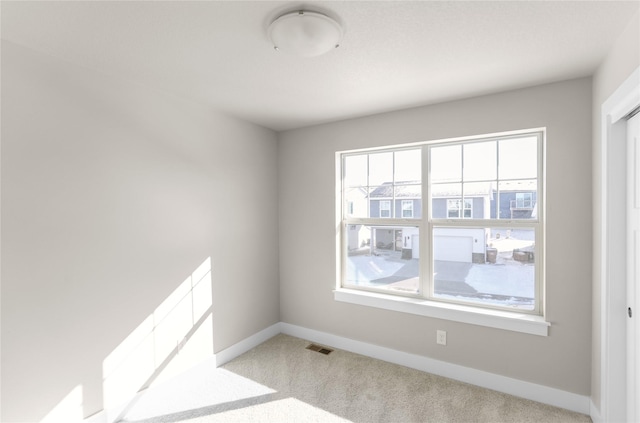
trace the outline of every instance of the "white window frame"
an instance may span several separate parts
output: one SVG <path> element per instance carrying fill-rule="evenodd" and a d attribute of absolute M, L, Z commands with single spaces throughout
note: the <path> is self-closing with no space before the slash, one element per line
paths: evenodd
<path fill-rule="evenodd" d="M 392 214 L 391 215 L 392 210 L 391 205 L 391 200 L 379 200 L 379 214 L 380 218 L 391 218 Z M 389 212 L 387 216 L 383 216 L 383 210 Z M 383 205 L 384 203 L 387 207 L 383 209 Z"/>
<path fill-rule="evenodd" d="M 401 218 L 413 218 L 414 216 L 414 200 L 401 200 Z M 410 215 L 409 216 L 405 216 L 405 211 L 408 211 Z M 405 205 L 407 205 L 410 207 L 405 208 Z"/>
<path fill-rule="evenodd" d="M 417 226 L 420 232 L 420 247 L 421 255 L 420 270 L 421 290 L 415 295 L 395 293 L 381 290 L 359 289 L 341 286 L 345 276 L 346 260 L 346 251 L 343 247 L 344 237 L 338 236 L 338 264 L 335 300 L 421 315 L 545 336 L 550 325 L 544 317 L 544 243 L 544 156 L 546 137 L 545 127 L 530 130 L 410 144 L 394 147 L 338 152 L 336 156 L 339 169 L 337 175 L 341 181 L 343 156 L 363 154 L 382 151 L 396 151 L 406 148 L 422 147 L 422 198 L 423 210 L 422 217 L 418 219 L 378 219 L 391 226 Z M 496 217 L 481 219 L 466 218 L 450 219 L 432 219 L 431 214 L 432 200 L 430 196 L 430 182 L 425 175 L 429 175 L 430 152 L 431 148 L 445 144 L 460 144 L 487 141 L 501 141 L 513 138 L 536 136 L 538 140 L 537 157 L 537 216 L 532 219 L 499 219 L 499 202 L 496 201 Z M 422 277 L 431 271 L 432 255 L 432 236 L 434 227 L 466 227 L 485 228 L 498 227 L 521 228 L 532 228 L 535 232 L 535 306 L 533 310 L 516 310 L 477 303 L 456 302 L 435 298 L 431 292 L 433 279 Z M 340 212 L 342 208 L 341 195 L 338 195 L 337 216 L 344 229 L 345 219 Z M 381 224 L 375 219 L 348 219 L 359 224 Z M 337 191 L 341 193 L 340 185 Z"/>
<path fill-rule="evenodd" d="M 460 207 L 456 207 L 460 204 L 460 199 L 453 199 L 450 198 L 446 199 L 446 217 L 449 218 L 460 218 Z M 453 203 L 457 206 L 455 207 L 451 207 L 452 203 Z M 456 216 L 452 216 L 452 212 L 455 212 Z"/>
<path fill-rule="evenodd" d="M 519 192 L 517 193 L 516 194 L 516 208 L 532 208 L 533 206 L 533 194 L 529 192 Z M 527 206 L 526 204 L 528 200 L 529 205 Z M 519 201 L 521 201 L 521 206 L 519 205 Z"/>
<path fill-rule="evenodd" d="M 473 200 L 470 198 L 461 199 L 457 198 L 446 198 L 447 204 L 447 218 L 451 219 L 452 218 L 461 218 L 460 214 L 463 213 L 462 218 L 467 219 L 473 217 Z M 450 203 L 453 201 L 456 201 L 464 206 L 462 208 L 458 207 L 454 208 L 450 207 Z M 454 210 L 458 211 L 457 212 L 457 216 L 450 216 L 450 212 Z M 469 211 L 469 216 L 465 216 L 467 211 Z M 468 203 L 469 207 L 466 207 Z"/>

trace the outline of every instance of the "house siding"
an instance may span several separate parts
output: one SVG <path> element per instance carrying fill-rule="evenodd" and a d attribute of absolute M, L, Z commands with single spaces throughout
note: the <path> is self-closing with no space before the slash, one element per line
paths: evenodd
<path fill-rule="evenodd" d="M 380 201 L 388 201 L 393 202 L 394 208 L 391 212 L 395 218 L 402 218 L 402 201 L 406 200 L 408 199 L 397 199 L 394 201 L 390 199 L 384 199 L 380 200 L 376 199 L 370 201 L 370 218 L 380 218 Z M 422 203 L 420 199 L 412 199 L 413 205 L 413 214 L 412 218 L 418 218 L 422 217 Z"/>
<path fill-rule="evenodd" d="M 537 204 L 537 193 L 534 191 L 520 191 L 516 192 L 501 192 L 499 196 L 499 208 L 500 212 L 499 219 L 510 219 L 514 218 L 519 219 L 525 218 L 526 219 L 531 218 L 533 209 L 527 210 L 514 211 L 513 217 L 512 215 L 511 206 L 511 201 L 516 201 L 516 194 L 521 193 L 528 193 L 532 194 L 532 205 Z M 491 201 L 491 218 L 496 219 L 496 203 L 495 198 L 498 196 L 494 195 Z"/>

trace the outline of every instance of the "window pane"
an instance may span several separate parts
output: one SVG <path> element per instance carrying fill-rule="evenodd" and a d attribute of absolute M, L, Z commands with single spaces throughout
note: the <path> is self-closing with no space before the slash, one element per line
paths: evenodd
<path fill-rule="evenodd" d="M 362 186 L 367 186 L 367 155 L 359 155 L 357 156 L 349 156 L 345 157 L 344 162 L 345 169 L 344 170 L 345 186 L 349 187 Z"/>
<path fill-rule="evenodd" d="M 386 217 L 391 217 L 392 215 L 391 211 L 394 188 L 390 182 L 381 186 L 371 188 L 369 216 L 373 218 Z"/>
<path fill-rule="evenodd" d="M 369 217 L 368 212 L 369 212 L 368 205 L 368 195 L 366 187 L 354 187 L 352 188 L 346 188 L 344 192 L 345 205 L 345 209 L 344 213 L 346 217 L 351 217 L 364 218 Z"/>
<path fill-rule="evenodd" d="M 421 185 L 400 185 L 395 187 L 395 195 L 397 198 L 408 199 L 410 198 L 419 199 L 421 198 L 421 189 L 422 189 Z"/>
<path fill-rule="evenodd" d="M 380 210 L 379 217 L 386 218 L 392 217 L 391 216 L 391 201 L 389 200 L 382 200 L 379 202 L 380 206 Z"/>
<path fill-rule="evenodd" d="M 512 179 L 537 178 L 537 137 L 529 137 L 527 138 L 503 140 L 499 142 L 499 180 Z"/>
<path fill-rule="evenodd" d="M 476 219 L 487 219 L 491 218 L 491 209 L 492 201 L 495 196 L 495 189 L 498 185 L 494 182 L 473 182 L 463 184 L 464 197 L 466 206 L 470 210 L 465 217 L 470 217 Z"/>
<path fill-rule="evenodd" d="M 419 228 L 410 226 L 397 226 L 347 225 L 347 264 L 345 285 L 413 293 L 417 293 L 419 289 Z"/>
<path fill-rule="evenodd" d="M 394 180 L 396 184 L 405 183 L 420 183 L 422 179 L 421 176 L 421 152 L 420 148 L 415 150 L 408 150 L 395 152 L 395 167 L 394 165 L 395 176 Z"/>
<path fill-rule="evenodd" d="M 395 209 L 396 211 L 395 218 L 420 218 L 422 209 L 421 193 L 422 187 L 421 185 L 401 185 L 395 187 Z M 410 216 L 406 211 L 410 206 L 413 211 Z M 407 207 L 404 210 L 403 207 Z"/>
<path fill-rule="evenodd" d="M 380 185 L 393 183 L 393 152 L 386 152 L 384 153 L 378 153 L 369 155 L 369 185 Z"/>
<path fill-rule="evenodd" d="M 489 142 L 473 143 L 463 145 L 464 153 L 464 181 L 482 181 L 495 180 L 497 177 L 497 153 L 495 140 Z"/>
<path fill-rule="evenodd" d="M 431 161 L 431 182 L 456 182 L 461 181 L 462 175 L 462 145 L 451 145 L 453 146 L 434 147 L 430 149 Z"/>
<path fill-rule="evenodd" d="M 401 218 L 413 218 L 414 216 L 414 200 L 401 200 Z"/>
<path fill-rule="evenodd" d="M 463 217 L 466 218 L 472 218 L 473 204 L 471 200 L 469 199 L 464 199 L 463 204 Z"/>
<path fill-rule="evenodd" d="M 434 283 L 434 297 L 480 304 L 512 307 L 520 309 L 533 310 L 535 306 L 535 229 L 481 228 L 457 228 L 439 227 L 433 229 Z"/>
<path fill-rule="evenodd" d="M 473 202 L 469 199 L 447 199 L 447 218 L 473 218 Z"/>
<path fill-rule="evenodd" d="M 537 219 L 537 180 L 519 180 L 517 181 L 500 182 L 498 185 L 499 191 L 499 210 L 501 219 Z"/>
<path fill-rule="evenodd" d="M 458 184 L 433 184 L 431 188 L 432 206 L 432 218 L 436 219 L 453 218 L 449 216 L 454 212 L 448 213 L 450 207 L 454 204 L 453 200 L 462 201 L 462 184 L 456 183 Z"/>
<path fill-rule="evenodd" d="M 462 200 L 460 199 L 447 199 L 447 218 L 460 218 L 462 214 L 461 215 L 462 205 Z"/>

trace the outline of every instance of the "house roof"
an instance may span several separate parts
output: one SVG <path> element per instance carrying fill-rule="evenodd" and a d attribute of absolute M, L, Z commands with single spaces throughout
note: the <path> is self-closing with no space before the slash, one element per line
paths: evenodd
<path fill-rule="evenodd" d="M 431 189 L 432 197 L 460 197 L 460 184 L 432 184 Z M 474 183 L 465 187 L 465 197 L 479 197 L 490 196 L 492 193 L 490 182 L 484 182 L 482 183 Z"/>
<path fill-rule="evenodd" d="M 394 185 L 390 182 L 386 182 L 382 185 L 375 188 L 370 194 L 370 198 L 393 198 L 395 189 L 395 198 L 421 198 L 421 185 L 416 181 L 409 181 L 407 182 L 399 182 Z M 492 196 L 495 192 L 495 183 L 489 182 L 476 182 L 465 185 L 465 196 L 469 197 Z M 524 181 L 510 181 L 500 182 L 500 192 L 534 192 L 537 188 L 537 182 L 534 180 L 526 180 Z M 434 198 L 459 197 L 460 193 L 460 184 L 448 184 L 432 184 L 431 189 L 431 193 Z"/>
<path fill-rule="evenodd" d="M 520 181 L 509 181 L 501 182 L 500 187 L 500 191 L 505 192 L 530 192 L 537 191 L 537 180 L 522 180 Z"/>
<path fill-rule="evenodd" d="M 386 182 L 382 185 L 374 189 L 370 194 L 370 198 L 390 198 L 394 197 L 394 187 L 395 189 L 395 198 L 421 198 L 421 185 L 416 181 L 410 181 L 408 182 L 398 182 L 395 186 L 390 182 Z"/>

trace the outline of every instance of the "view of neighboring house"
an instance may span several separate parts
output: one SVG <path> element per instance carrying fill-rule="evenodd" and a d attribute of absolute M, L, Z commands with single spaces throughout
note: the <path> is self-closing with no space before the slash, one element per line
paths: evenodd
<path fill-rule="evenodd" d="M 437 219 L 447 218 L 449 219 L 466 218 L 481 219 L 490 215 L 490 210 L 494 195 L 491 182 L 481 183 L 466 184 L 464 201 L 461 197 L 461 186 L 459 183 L 455 184 L 433 184 L 431 193 L 432 197 L 432 218 Z"/>
<path fill-rule="evenodd" d="M 422 216 L 421 185 L 413 181 L 396 183 L 395 186 L 390 183 L 386 183 L 376 188 L 371 192 L 369 206 L 370 212 L 369 217 L 374 217 L 387 218 L 391 217 L 396 218 L 419 218 Z"/>
<path fill-rule="evenodd" d="M 523 181 L 518 181 L 500 182 L 499 219 L 528 219 L 536 217 L 537 207 L 537 188 L 535 180 L 527 180 Z M 496 202 L 492 198 L 491 205 L 491 218 L 496 218 Z"/>
<path fill-rule="evenodd" d="M 466 218 L 481 219 L 485 218 L 516 219 L 527 219 L 535 217 L 537 198 L 537 189 L 535 180 L 500 182 L 499 193 L 494 182 L 479 182 L 466 184 L 464 201 L 461 197 L 460 184 L 433 184 L 431 193 L 432 199 L 432 217 L 437 219 L 442 218 Z M 420 218 L 422 214 L 421 185 L 410 181 L 394 184 L 386 183 L 374 189 L 369 196 L 369 217 L 376 218 Z M 353 208 L 357 204 L 362 208 L 365 201 L 350 202 L 349 214 L 362 215 L 362 210 L 358 214 Z M 360 200 L 366 200 L 366 192 L 362 188 Z M 496 216 L 496 206 L 500 215 Z"/>
<path fill-rule="evenodd" d="M 500 182 L 499 191 L 494 182 L 474 182 L 465 185 L 465 197 L 461 199 L 461 184 L 433 184 L 431 188 L 432 206 L 432 215 L 434 219 L 472 219 L 497 218 L 506 220 L 535 218 L 537 210 L 537 188 L 535 180 Z M 351 188 L 348 196 L 347 213 L 356 216 L 367 216 L 373 218 L 422 218 L 422 186 L 414 181 L 394 183 L 386 183 L 373 189 L 368 196 L 365 188 Z M 403 258 L 419 258 L 419 234 L 416 227 L 399 227 L 350 225 L 348 238 L 349 250 L 375 254 L 377 250 L 403 251 Z M 481 228 L 465 228 L 445 229 L 441 228 L 434 232 L 434 260 L 476 263 L 483 263 L 488 260 L 486 251 L 490 243 L 491 231 Z"/>

